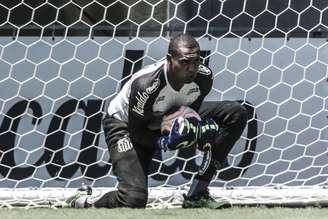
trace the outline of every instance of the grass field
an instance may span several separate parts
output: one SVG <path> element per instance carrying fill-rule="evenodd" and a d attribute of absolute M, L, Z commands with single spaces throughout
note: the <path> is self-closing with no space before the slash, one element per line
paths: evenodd
<path fill-rule="evenodd" d="M 219 210 L 197 209 L 150 209 L 144 210 L 122 209 L 45 209 L 0 209 L 0 219 L 51 219 L 55 218 L 66 219 L 71 219 L 75 218 L 82 219 L 132 219 L 136 218 L 153 219 L 159 218 L 190 219 L 197 219 L 201 218 L 212 219 L 285 219 L 324 219 L 328 218 L 328 208 L 281 208 L 232 208 L 228 209 Z"/>

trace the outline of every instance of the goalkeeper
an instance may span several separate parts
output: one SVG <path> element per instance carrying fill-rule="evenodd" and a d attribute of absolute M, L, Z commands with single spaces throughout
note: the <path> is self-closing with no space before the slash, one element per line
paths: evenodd
<path fill-rule="evenodd" d="M 65 202 L 65 206 L 79 208 L 96 207 L 114 208 L 118 207 L 145 208 L 148 197 L 148 173 L 152 158 L 156 150 L 172 150 L 197 145 L 200 150 L 207 151 L 209 156 L 205 160 L 204 164 L 192 183 L 188 194 L 184 196 L 183 208 L 189 208 L 201 207 L 208 208 L 218 208 L 222 205 L 209 196 L 208 186 L 218 167 L 226 158 L 233 145 L 240 137 L 245 127 L 247 119 L 246 109 L 238 103 L 233 101 L 222 101 L 205 107 L 201 107 L 204 99 L 211 89 L 213 81 L 212 71 L 201 63 L 199 45 L 193 37 L 187 34 L 180 34 L 170 40 L 167 56 L 165 60 L 145 67 L 131 77 L 110 103 L 103 124 L 105 137 L 109 150 L 113 173 L 117 176 L 118 184 L 117 190 L 109 192 L 99 197 L 94 197 L 86 192 L 80 191 Z M 201 122 L 194 118 L 182 119 L 176 119 L 171 128 L 169 134 L 162 135 L 160 129 L 162 118 L 171 108 L 185 105 L 198 112 L 202 119 Z"/>

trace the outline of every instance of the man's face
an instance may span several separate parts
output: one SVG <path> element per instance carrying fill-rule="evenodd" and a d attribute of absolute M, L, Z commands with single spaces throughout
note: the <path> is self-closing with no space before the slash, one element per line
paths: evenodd
<path fill-rule="evenodd" d="M 170 63 L 170 70 L 174 73 L 171 75 L 174 75 L 174 79 L 185 83 L 189 83 L 193 82 L 197 75 L 198 69 L 200 62 L 200 51 L 199 47 L 189 48 L 181 46 L 177 49 L 177 50 L 176 54 L 168 56 L 168 60 Z"/>

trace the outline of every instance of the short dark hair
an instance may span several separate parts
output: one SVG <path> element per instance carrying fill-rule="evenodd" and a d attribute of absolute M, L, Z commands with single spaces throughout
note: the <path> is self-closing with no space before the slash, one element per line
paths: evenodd
<path fill-rule="evenodd" d="M 194 48 L 198 47 L 199 49 L 199 45 L 197 41 L 189 34 L 185 33 L 182 33 L 175 36 L 171 39 L 169 44 L 168 53 L 172 55 L 172 56 L 177 55 L 178 51 L 176 50 L 181 46 L 183 46 L 189 48 Z"/>

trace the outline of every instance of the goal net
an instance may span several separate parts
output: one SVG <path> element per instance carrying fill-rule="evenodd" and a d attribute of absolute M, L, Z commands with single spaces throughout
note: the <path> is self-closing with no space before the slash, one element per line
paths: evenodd
<path fill-rule="evenodd" d="M 328 86 L 327 82 L 328 46 L 328 2 L 317 0 L 148 0 L 141 1 L 127 0 L 101 0 L 95 1 L 79 0 L 17 0 L 0 2 L 0 207 L 56 207 L 83 184 L 92 186 L 97 194 L 117 187 L 104 137 L 101 122 L 109 102 L 129 77 L 143 66 L 165 58 L 170 37 L 177 32 L 190 32 L 200 43 L 202 60 L 213 70 L 214 76 L 213 88 L 205 101 L 237 100 L 246 106 L 248 113 L 248 124 L 241 138 L 236 144 L 212 181 L 210 189 L 215 198 L 225 201 L 229 205 L 255 205 L 259 204 L 296 206 L 317 205 L 325 206 L 328 201 L 327 185 L 328 167 Z M 193 147 L 185 150 L 157 153 L 154 157 L 149 175 L 150 193 L 148 207 L 174 207 L 179 205 L 201 163 L 203 155 Z"/>

